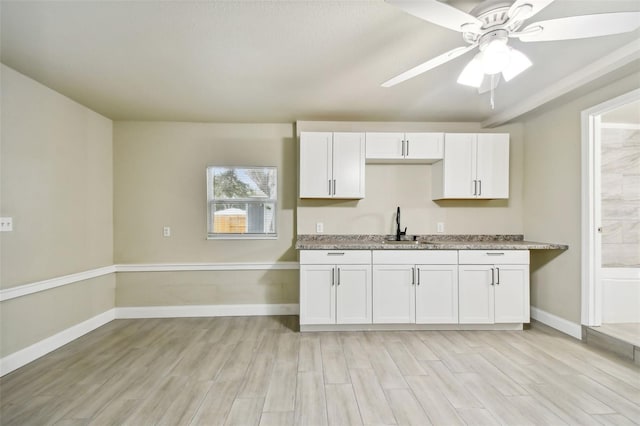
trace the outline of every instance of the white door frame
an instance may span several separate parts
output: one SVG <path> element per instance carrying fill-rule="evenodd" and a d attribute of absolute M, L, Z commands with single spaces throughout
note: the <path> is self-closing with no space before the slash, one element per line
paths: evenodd
<path fill-rule="evenodd" d="M 640 88 L 632 91 L 582 111 L 581 116 L 582 152 L 582 257 L 581 261 L 582 279 L 582 308 L 581 321 L 583 325 L 592 326 L 599 326 L 602 322 L 602 291 L 600 279 L 601 261 L 601 235 L 598 229 L 601 225 L 600 198 L 600 131 L 601 127 L 600 120 L 601 115 L 631 102 L 640 100 Z"/>

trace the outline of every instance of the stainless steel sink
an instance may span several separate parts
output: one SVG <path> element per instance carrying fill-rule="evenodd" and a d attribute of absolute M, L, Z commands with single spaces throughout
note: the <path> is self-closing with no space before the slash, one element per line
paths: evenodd
<path fill-rule="evenodd" d="M 383 242 L 384 244 L 399 245 L 418 245 L 423 243 L 425 242 L 410 240 L 403 240 L 399 241 L 395 240 L 384 240 Z"/>

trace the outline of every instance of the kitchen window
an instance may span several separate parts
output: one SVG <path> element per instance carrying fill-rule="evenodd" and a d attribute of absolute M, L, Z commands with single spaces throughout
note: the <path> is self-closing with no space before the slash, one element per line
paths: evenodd
<path fill-rule="evenodd" d="M 253 239 L 266 238 L 276 238 L 277 176 L 277 167 L 246 167 L 208 166 L 207 171 L 208 239 L 227 238 Z"/>

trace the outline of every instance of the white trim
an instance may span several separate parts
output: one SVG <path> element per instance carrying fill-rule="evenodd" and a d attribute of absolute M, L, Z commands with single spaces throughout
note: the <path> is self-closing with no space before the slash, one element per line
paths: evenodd
<path fill-rule="evenodd" d="M 483 128 L 494 127 L 503 124 L 528 112 L 540 106 L 573 90 L 599 78 L 640 58 L 640 43 L 633 41 L 590 64 L 549 86 L 532 96 L 505 110 L 490 117 L 482 123 Z"/>
<path fill-rule="evenodd" d="M 485 330 L 502 331 L 514 331 L 523 330 L 523 323 L 483 324 L 415 324 L 405 323 L 403 324 L 314 324 L 300 325 L 300 332 L 327 331 L 427 331 L 434 330 L 449 331 L 453 330 L 460 331 Z"/>
<path fill-rule="evenodd" d="M 250 263 L 180 263 L 172 264 L 168 263 L 156 264 L 128 264 L 112 265 L 32 283 L 0 290 L 0 302 L 28 295 L 39 292 L 117 272 L 157 272 L 180 271 L 224 271 L 267 270 L 296 270 L 300 268 L 298 262 L 292 261 L 286 262 Z"/>
<path fill-rule="evenodd" d="M 82 281 L 110 274 L 116 272 L 116 268 L 115 265 L 111 265 L 77 273 L 71 274 L 50 279 L 0 290 L 0 302 L 27 295 Z"/>
<path fill-rule="evenodd" d="M 123 264 L 115 265 L 117 272 L 156 272 L 179 271 L 219 271 L 242 270 L 295 270 L 299 269 L 299 263 L 294 261 L 283 262 L 247 263 L 177 263 L 173 264 L 169 263 L 155 264 Z"/>
<path fill-rule="evenodd" d="M 548 326 L 571 336 L 582 341 L 582 328 L 580 324 L 577 324 L 560 317 L 556 316 L 531 305 L 530 310 L 531 318 Z"/>
<path fill-rule="evenodd" d="M 582 300 L 581 305 L 581 324 L 589 326 L 600 326 L 602 321 L 602 291 L 599 276 L 601 268 L 600 255 L 600 235 L 597 230 L 600 225 L 600 201 L 595 197 L 600 195 L 599 169 L 600 161 L 599 155 L 600 137 L 599 132 L 600 116 L 623 105 L 640 100 L 640 88 L 632 91 L 582 111 L 581 116 L 581 148 L 582 152 L 581 177 L 582 182 L 581 241 L 581 274 L 582 278 L 581 287 Z"/>
<path fill-rule="evenodd" d="M 279 315 L 299 315 L 299 304 L 238 304 L 236 305 L 200 305 L 166 306 L 126 307 L 120 307 L 116 308 L 115 319 L 154 318 L 204 317 L 233 316 L 256 316 Z"/>
<path fill-rule="evenodd" d="M 621 280 L 636 280 L 640 279 L 640 267 L 606 267 L 602 269 L 602 274 L 601 274 L 603 278 Z"/>
<path fill-rule="evenodd" d="M 94 330 L 106 324 L 115 319 L 115 308 L 104 312 L 73 326 L 66 329 L 40 341 L 0 359 L 0 376 L 3 376 L 45 355 Z"/>
<path fill-rule="evenodd" d="M 640 130 L 640 124 L 632 123 L 608 123 L 602 122 L 601 124 L 601 128 L 614 129 L 636 130 Z"/>

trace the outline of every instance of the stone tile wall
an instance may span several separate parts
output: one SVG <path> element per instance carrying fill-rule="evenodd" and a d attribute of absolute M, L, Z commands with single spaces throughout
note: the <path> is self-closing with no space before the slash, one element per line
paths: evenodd
<path fill-rule="evenodd" d="M 602 132 L 601 146 L 602 150 L 601 160 L 602 164 L 601 171 L 602 240 L 602 267 L 640 267 L 640 130 L 615 128 L 604 128 Z"/>

